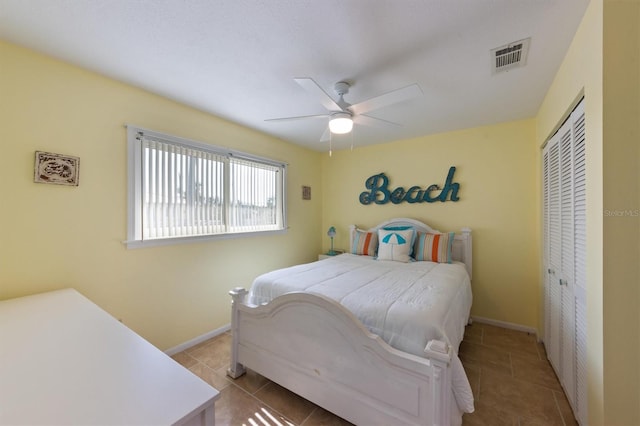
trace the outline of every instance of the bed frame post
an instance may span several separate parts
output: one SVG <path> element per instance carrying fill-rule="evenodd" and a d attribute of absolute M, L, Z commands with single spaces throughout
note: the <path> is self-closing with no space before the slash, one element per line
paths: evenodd
<path fill-rule="evenodd" d="M 227 375 L 234 379 L 235 379 L 243 375 L 246 371 L 243 365 L 238 362 L 239 325 L 239 305 L 244 303 L 245 295 L 248 293 L 247 290 L 241 287 L 237 287 L 228 292 L 232 298 L 232 304 L 231 327 L 232 338 L 230 367 L 227 371 Z"/>
<path fill-rule="evenodd" d="M 451 424 L 451 404 L 457 403 L 452 400 L 452 390 L 451 385 L 452 381 L 451 372 L 451 364 L 453 353 L 451 346 L 445 342 L 437 340 L 432 340 L 428 342 L 424 351 L 432 364 L 432 377 L 434 401 L 433 409 L 434 417 L 434 424 L 444 426 Z"/>

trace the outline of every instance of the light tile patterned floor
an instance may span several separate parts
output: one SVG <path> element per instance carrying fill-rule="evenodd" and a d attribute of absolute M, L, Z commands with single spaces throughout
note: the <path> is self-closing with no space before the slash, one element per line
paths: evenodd
<path fill-rule="evenodd" d="M 552 369 L 547 361 L 543 346 L 536 342 L 534 335 L 483 324 L 476 323 L 466 328 L 465 337 L 460 348 L 460 356 L 468 376 L 474 394 L 476 411 L 463 417 L 463 425 L 520 425 L 576 425 L 571 409 Z M 226 333 L 175 355 L 174 359 L 220 391 L 221 397 L 216 404 L 216 425 L 276 425 L 291 426 L 348 425 L 351 424 L 257 374 L 250 372 L 236 380 L 229 379 L 225 374 L 229 359 L 231 336 Z"/>
<path fill-rule="evenodd" d="M 460 347 L 459 353 L 474 393 L 476 412 L 463 416 L 463 425 L 517 425 L 521 426 L 536 425 L 577 425 L 568 402 L 555 374 L 546 357 L 544 346 L 537 342 L 534 335 L 484 324 L 475 323 L 466 328 L 464 339 Z"/>

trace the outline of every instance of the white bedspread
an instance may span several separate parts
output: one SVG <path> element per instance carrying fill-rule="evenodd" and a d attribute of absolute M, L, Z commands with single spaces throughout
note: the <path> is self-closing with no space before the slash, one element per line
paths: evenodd
<path fill-rule="evenodd" d="M 434 339 L 446 341 L 453 347 L 456 356 L 452 367 L 453 381 L 453 392 L 459 408 L 462 412 L 474 412 L 473 397 L 465 372 L 457 356 L 457 352 L 464 335 L 464 328 L 468 322 L 472 300 L 472 294 L 469 276 L 463 264 L 441 264 L 430 262 L 417 262 L 405 263 L 375 260 L 371 257 L 343 254 L 328 259 L 269 272 L 256 278 L 249 293 L 248 303 L 254 305 L 264 304 L 281 295 L 292 292 L 302 291 L 320 294 L 337 301 L 348 309 L 372 332 L 396 349 L 422 357 L 428 341 Z"/>
<path fill-rule="evenodd" d="M 378 261 L 368 256 L 357 256 L 348 253 L 316 262 L 299 265 L 266 273 L 257 278 L 252 285 L 248 302 L 256 305 L 267 303 L 274 298 L 283 294 L 296 291 L 303 291 L 321 294 L 337 301 L 354 313 L 367 328 L 394 348 L 419 356 L 424 356 L 424 349 L 429 339 L 443 340 L 451 344 L 456 352 L 464 334 L 464 328 L 468 321 L 472 299 L 469 277 L 463 264 L 441 264 L 429 262 L 404 263 L 389 261 Z"/>

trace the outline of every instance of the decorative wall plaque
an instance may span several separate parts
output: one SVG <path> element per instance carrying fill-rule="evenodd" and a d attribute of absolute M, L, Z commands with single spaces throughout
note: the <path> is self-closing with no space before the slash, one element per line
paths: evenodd
<path fill-rule="evenodd" d="M 34 181 L 37 183 L 46 183 L 73 186 L 78 186 L 79 172 L 79 157 L 70 156 L 45 152 L 35 151 L 35 160 Z"/>
<path fill-rule="evenodd" d="M 309 186 L 302 186 L 302 199 L 305 200 L 310 200 L 311 198 L 311 187 Z"/>
<path fill-rule="evenodd" d="M 430 185 L 425 189 L 421 189 L 420 186 L 413 186 L 406 190 L 402 187 L 398 187 L 394 189 L 389 189 L 389 178 L 383 173 L 376 174 L 368 178 L 365 182 L 366 191 L 361 193 L 359 197 L 359 202 L 365 205 L 372 204 L 385 204 L 389 202 L 396 204 L 404 202 L 412 203 L 427 203 L 451 201 L 459 201 L 458 197 L 459 183 L 452 182 L 456 168 L 453 165 L 449 170 L 445 183 L 442 189 L 436 184 Z"/>

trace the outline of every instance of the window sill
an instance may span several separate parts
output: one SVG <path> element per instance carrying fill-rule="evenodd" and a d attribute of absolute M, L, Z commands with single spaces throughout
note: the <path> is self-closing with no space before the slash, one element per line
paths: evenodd
<path fill-rule="evenodd" d="M 196 243 L 211 241 L 216 240 L 234 239 L 238 238 L 255 237 L 286 234 L 288 229 L 283 229 L 281 230 L 277 230 L 250 232 L 243 232 L 208 235 L 184 237 L 164 238 L 145 240 L 140 240 L 122 241 L 128 249 L 134 249 L 181 244 Z"/>

